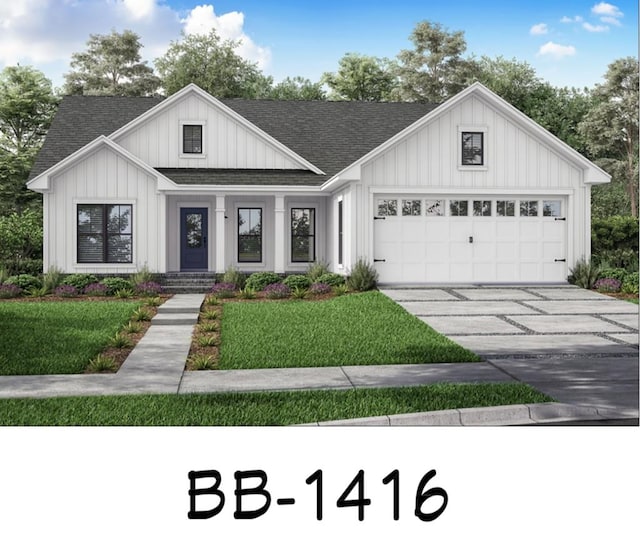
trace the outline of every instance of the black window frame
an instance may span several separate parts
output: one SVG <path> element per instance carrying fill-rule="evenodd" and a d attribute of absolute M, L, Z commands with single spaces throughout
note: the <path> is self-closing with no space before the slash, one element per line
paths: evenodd
<path fill-rule="evenodd" d="M 339 199 L 338 204 L 338 264 L 343 266 L 343 201 Z"/>
<path fill-rule="evenodd" d="M 311 263 L 316 261 L 316 236 L 315 232 L 316 226 L 316 211 L 315 207 L 291 207 L 290 212 L 290 243 L 291 263 Z M 300 260 L 296 260 L 294 257 L 294 242 L 295 238 L 305 238 L 313 240 L 313 253 L 311 258 Z M 311 213 L 309 219 L 310 223 L 309 228 L 313 230 L 313 234 L 310 232 L 306 234 L 298 234 L 294 233 L 293 223 L 294 219 L 293 215 L 295 210 L 302 211 L 310 211 Z"/>
<path fill-rule="evenodd" d="M 77 235 L 76 246 L 76 262 L 79 264 L 133 264 L 133 249 L 134 245 L 133 238 L 133 204 L 129 203 L 114 203 L 110 204 L 92 203 L 84 203 L 76 205 L 76 231 Z M 120 233 L 109 232 L 108 225 L 108 217 L 110 210 L 114 207 L 128 207 L 131 219 L 129 223 L 130 233 Z M 102 229 L 98 232 L 82 232 L 80 229 L 79 220 L 80 210 L 86 210 L 86 207 L 100 207 L 102 211 Z M 82 236 L 102 236 L 102 260 L 81 260 L 81 253 L 80 249 Z M 109 238 L 112 236 L 128 236 L 130 240 L 130 250 L 128 260 L 109 260 Z"/>
<path fill-rule="evenodd" d="M 484 156 L 484 132 L 480 131 L 462 131 L 461 134 L 461 166 L 484 166 L 485 159 Z M 479 150 L 480 158 L 480 162 L 466 161 L 466 153 L 470 150 L 465 148 L 465 136 L 480 136 L 480 145 Z M 472 151 L 471 159 L 473 160 L 476 156 L 475 151 L 475 143 L 472 143 L 471 151 Z"/>
<path fill-rule="evenodd" d="M 253 264 L 261 264 L 263 261 L 263 227 L 264 223 L 263 214 L 263 207 L 237 207 L 237 255 L 238 263 Z M 240 234 L 240 210 L 258 210 L 260 214 L 260 233 Z M 253 239 L 257 237 L 259 241 L 259 260 L 241 260 L 240 255 L 241 245 L 242 239 L 247 237 Z"/>
<path fill-rule="evenodd" d="M 203 124 L 182 124 L 182 153 L 189 155 L 203 155 Z M 199 129 L 199 140 L 200 144 L 199 149 L 201 150 L 193 150 L 194 141 L 197 141 L 197 137 L 191 135 L 189 139 L 187 139 L 187 129 Z M 190 146 L 188 151 L 187 148 L 188 142 Z"/>

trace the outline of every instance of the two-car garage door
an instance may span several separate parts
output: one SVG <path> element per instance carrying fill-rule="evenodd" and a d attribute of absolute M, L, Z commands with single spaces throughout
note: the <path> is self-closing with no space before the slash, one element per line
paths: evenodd
<path fill-rule="evenodd" d="M 566 250 L 566 197 L 515 197 L 489 198 L 485 196 L 429 197 L 414 195 L 396 196 L 380 195 L 374 198 L 374 258 L 381 283 L 505 282 L 559 282 L 567 279 Z"/>

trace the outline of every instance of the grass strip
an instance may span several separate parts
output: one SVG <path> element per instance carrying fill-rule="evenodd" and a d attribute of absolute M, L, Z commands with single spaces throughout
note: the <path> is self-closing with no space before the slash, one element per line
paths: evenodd
<path fill-rule="evenodd" d="M 396 364 L 480 361 L 477 356 L 434 330 L 378 291 L 339 297 L 324 301 L 275 301 L 254 303 L 238 302 L 224 304 L 222 320 L 219 369 L 228 369 Z"/>
<path fill-rule="evenodd" d="M 174 395 L 139 395 L 34 399 L 0 399 L 0 425 L 58 425 L 109 426 L 114 425 L 137 426 L 176 426 L 285 425 L 383 415 L 472 407 L 548 402 L 554 400 L 525 384 L 517 383 L 499 383 L 495 384 L 435 384 L 427 386 L 395 388 L 375 388 L 344 390 Z"/>
<path fill-rule="evenodd" d="M 140 303 L 128 301 L 78 300 L 67 301 L 22 301 L 0 302 L 0 375 L 68 374 L 84 372 L 88 362 L 107 346 L 109 340 L 127 321 Z"/>

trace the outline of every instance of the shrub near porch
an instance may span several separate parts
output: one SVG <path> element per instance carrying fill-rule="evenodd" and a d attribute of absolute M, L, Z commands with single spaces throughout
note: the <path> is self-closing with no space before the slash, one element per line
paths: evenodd
<path fill-rule="evenodd" d="M 458 362 L 480 361 L 477 356 L 435 331 L 385 296 L 376 291 L 344 296 L 324 301 L 298 301 L 245 303 L 237 302 L 224 304 L 221 333 L 220 369 L 334 366 Z"/>

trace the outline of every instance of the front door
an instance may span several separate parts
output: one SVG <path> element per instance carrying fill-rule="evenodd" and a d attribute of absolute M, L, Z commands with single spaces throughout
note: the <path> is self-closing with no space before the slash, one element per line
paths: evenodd
<path fill-rule="evenodd" d="M 181 243 L 180 266 L 181 271 L 207 271 L 208 267 L 208 240 L 207 236 L 208 222 L 208 208 L 180 208 L 180 231 Z"/>

